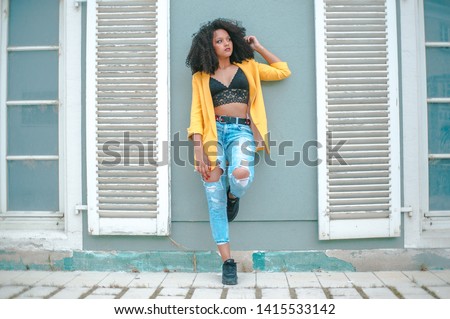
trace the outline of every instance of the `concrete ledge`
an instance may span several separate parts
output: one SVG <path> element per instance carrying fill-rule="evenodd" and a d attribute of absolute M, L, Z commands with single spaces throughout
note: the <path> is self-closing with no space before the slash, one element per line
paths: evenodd
<path fill-rule="evenodd" d="M 317 252 L 314 251 L 310 252 L 257 252 L 253 254 L 253 269 L 261 271 L 279 271 L 283 272 L 290 271 L 318 271 L 322 270 L 327 271 L 355 271 L 355 268 L 349 262 L 333 257 L 327 256 L 326 252 Z"/>
<path fill-rule="evenodd" d="M 76 270 L 85 271 L 123 271 L 134 272 L 151 271 L 158 272 L 162 271 L 167 272 L 205 272 L 216 271 L 220 269 L 221 263 L 220 257 L 215 252 L 175 252 L 169 251 L 141 253 L 143 252 L 121 252 L 111 251 L 107 252 L 87 251 L 62 252 L 44 251 L 35 252 L 23 251 L 6 251 L 2 250 L 0 253 L 0 270 L 57 270 L 72 271 Z"/>
<path fill-rule="evenodd" d="M 326 271 L 343 271 L 347 272 L 360 271 L 405 270 L 431 270 L 450 269 L 450 249 L 375 249 L 369 250 L 286 251 L 245 251 L 233 252 L 234 257 L 238 263 L 238 271 L 245 272 L 293 272 Z M 111 271 L 142 272 L 147 271 L 162 272 L 221 272 L 221 260 L 217 252 L 207 251 L 190 252 L 158 251 L 146 252 L 114 251 L 24 251 L 0 250 L 0 270 L 16 270 Z"/>

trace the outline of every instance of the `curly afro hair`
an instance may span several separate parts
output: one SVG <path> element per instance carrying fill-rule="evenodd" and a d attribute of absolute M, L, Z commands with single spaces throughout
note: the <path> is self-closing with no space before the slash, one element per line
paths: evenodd
<path fill-rule="evenodd" d="M 191 68 L 193 74 L 199 71 L 210 74 L 214 74 L 218 67 L 218 60 L 213 45 L 213 35 L 215 30 L 222 29 L 226 30 L 230 36 L 233 44 L 233 51 L 229 61 L 232 63 L 241 63 L 242 61 L 254 58 L 253 50 L 244 38 L 246 29 L 236 21 L 220 18 L 203 24 L 198 32 L 193 35 L 192 44 L 186 60 L 186 65 Z"/>

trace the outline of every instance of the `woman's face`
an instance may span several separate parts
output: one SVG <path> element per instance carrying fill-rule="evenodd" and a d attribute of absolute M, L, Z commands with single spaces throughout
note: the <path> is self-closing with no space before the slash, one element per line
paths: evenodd
<path fill-rule="evenodd" d="M 213 38 L 213 46 L 216 54 L 219 59 L 222 58 L 229 58 L 231 55 L 233 51 L 233 44 L 229 35 L 227 31 L 223 29 L 219 29 L 214 31 Z"/>

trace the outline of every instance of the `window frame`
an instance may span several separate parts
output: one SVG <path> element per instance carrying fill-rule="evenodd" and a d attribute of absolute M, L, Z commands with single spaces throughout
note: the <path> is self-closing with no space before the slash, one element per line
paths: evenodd
<path fill-rule="evenodd" d="M 60 0 L 59 5 L 60 28 L 59 37 L 58 86 L 59 95 L 58 118 L 58 139 L 59 211 L 56 215 L 49 212 L 24 212 L 19 216 L 7 213 L 7 181 L 5 177 L 7 173 L 6 146 L 7 137 L 6 122 L 6 109 L 7 67 L 2 67 L 0 72 L 0 121 L 0 177 L 0 212 L 0 216 L 5 217 L 0 223 L 1 234 L 0 243 L 0 249 L 16 248 L 31 243 L 39 247 L 54 249 L 80 249 L 82 245 L 82 221 L 77 206 L 82 203 L 82 171 L 81 160 L 82 156 L 81 141 L 81 31 L 82 11 L 81 7 L 76 7 L 72 2 Z M 0 47 L 0 65 L 7 66 L 7 53 L 8 13 L 9 1 L 1 1 L 1 8 L 2 17 L 0 27 L 1 40 Z M 56 220 L 62 218 L 62 227 L 54 227 Z"/>
<path fill-rule="evenodd" d="M 404 218 L 405 238 L 405 248 L 440 248 L 449 247 L 450 233 L 423 232 L 424 215 L 429 212 L 428 137 L 428 128 L 426 64 L 426 50 L 424 4 L 424 0 L 400 1 L 401 10 L 402 72 L 403 140 L 403 176 L 404 204 L 408 213 Z"/>

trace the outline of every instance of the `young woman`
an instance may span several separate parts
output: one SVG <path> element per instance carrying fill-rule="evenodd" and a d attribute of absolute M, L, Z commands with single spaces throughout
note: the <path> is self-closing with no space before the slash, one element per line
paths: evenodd
<path fill-rule="evenodd" d="M 222 284 L 232 285 L 237 284 L 236 262 L 231 258 L 228 223 L 236 217 L 239 207 L 239 200 L 246 192 L 254 178 L 254 157 L 257 150 L 267 148 L 267 122 L 260 81 L 282 80 L 291 74 L 286 62 L 281 61 L 278 57 L 262 46 L 255 36 L 245 36 L 245 29 L 236 22 L 225 19 L 217 19 L 204 25 L 193 37 L 192 44 L 186 62 L 192 71 L 192 97 L 190 127 L 188 129 L 188 137 L 194 141 L 195 169 L 202 177 L 208 205 L 211 230 L 223 262 L 222 271 Z M 269 64 L 259 63 L 254 60 L 254 51 L 258 52 Z"/>

